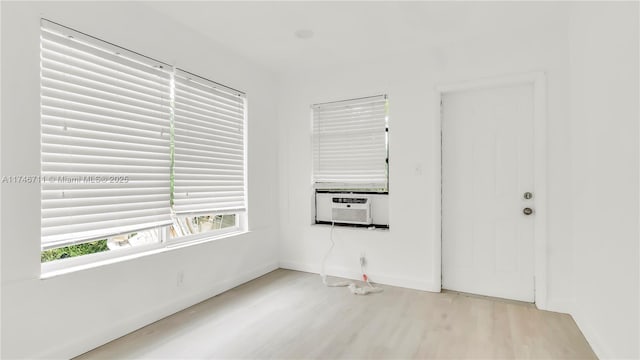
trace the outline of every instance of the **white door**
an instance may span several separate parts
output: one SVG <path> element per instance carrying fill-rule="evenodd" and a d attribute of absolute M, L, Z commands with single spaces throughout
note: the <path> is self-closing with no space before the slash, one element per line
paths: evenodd
<path fill-rule="evenodd" d="M 533 233 L 535 217 L 535 195 L 533 180 L 533 85 L 522 84 L 447 93 L 443 94 L 442 103 L 442 287 L 446 289 L 530 302 L 534 302 L 534 258 Z M 533 213 L 526 216 L 525 208 L 532 209 Z M 527 199 L 526 191 L 531 193 L 531 198 Z"/>

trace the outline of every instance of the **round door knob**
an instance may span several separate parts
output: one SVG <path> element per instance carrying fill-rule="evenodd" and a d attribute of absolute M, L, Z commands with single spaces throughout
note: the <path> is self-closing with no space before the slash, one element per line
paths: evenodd
<path fill-rule="evenodd" d="M 532 209 L 527 207 L 528 208 L 524 208 L 523 211 L 523 213 L 526 215 L 530 215 L 534 212 L 533 211 Z"/>

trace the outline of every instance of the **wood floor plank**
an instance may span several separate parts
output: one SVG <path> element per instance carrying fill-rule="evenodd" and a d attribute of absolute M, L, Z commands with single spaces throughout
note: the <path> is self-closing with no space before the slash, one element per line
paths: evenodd
<path fill-rule="evenodd" d="M 346 288 L 325 288 L 318 275 L 287 270 L 277 270 L 168 317 L 82 355 L 76 359 L 187 359 L 191 358 L 314 359 L 337 359 L 352 358 L 387 359 L 596 359 L 595 355 L 569 315 L 538 310 L 531 304 L 452 292 L 432 293 L 382 285 L 384 293 L 362 296 L 352 295 Z"/>

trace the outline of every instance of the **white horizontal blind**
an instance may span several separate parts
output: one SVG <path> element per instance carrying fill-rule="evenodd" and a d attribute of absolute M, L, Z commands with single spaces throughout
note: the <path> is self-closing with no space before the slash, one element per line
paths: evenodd
<path fill-rule="evenodd" d="M 242 93 L 178 69 L 175 74 L 174 115 L 175 152 L 174 169 L 174 195 L 173 206 L 176 213 L 208 214 L 241 212 L 245 210 L 245 97 Z"/>
<path fill-rule="evenodd" d="M 42 249 L 53 248 L 124 233 L 170 224 L 170 74 L 165 65 L 43 19 L 41 38 L 41 85 L 42 187 L 41 192 L 42 214 Z"/>
<path fill-rule="evenodd" d="M 313 181 L 316 189 L 387 189 L 387 139 L 386 131 L 387 121 L 387 100 L 386 95 L 313 105 Z"/>

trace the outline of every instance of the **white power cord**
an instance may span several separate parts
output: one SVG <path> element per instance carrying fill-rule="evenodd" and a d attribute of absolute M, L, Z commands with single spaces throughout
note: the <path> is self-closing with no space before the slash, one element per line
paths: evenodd
<path fill-rule="evenodd" d="M 352 294 L 357 295 L 366 295 L 372 293 L 378 293 L 383 291 L 383 288 L 374 287 L 369 280 L 369 279 L 364 270 L 364 262 L 362 258 L 360 262 L 361 268 L 362 277 L 369 287 L 358 287 L 354 282 L 350 281 L 342 281 L 330 283 L 327 280 L 327 276 L 325 270 L 326 262 L 332 251 L 335 245 L 333 234 L 335 224 L 336 223 L 332 222 L 330 233 L 330 237 L 331 245 L 324 257 L 321 266 L 321 277 L 324 284 L 329 287 L 348 287 Z"/>

